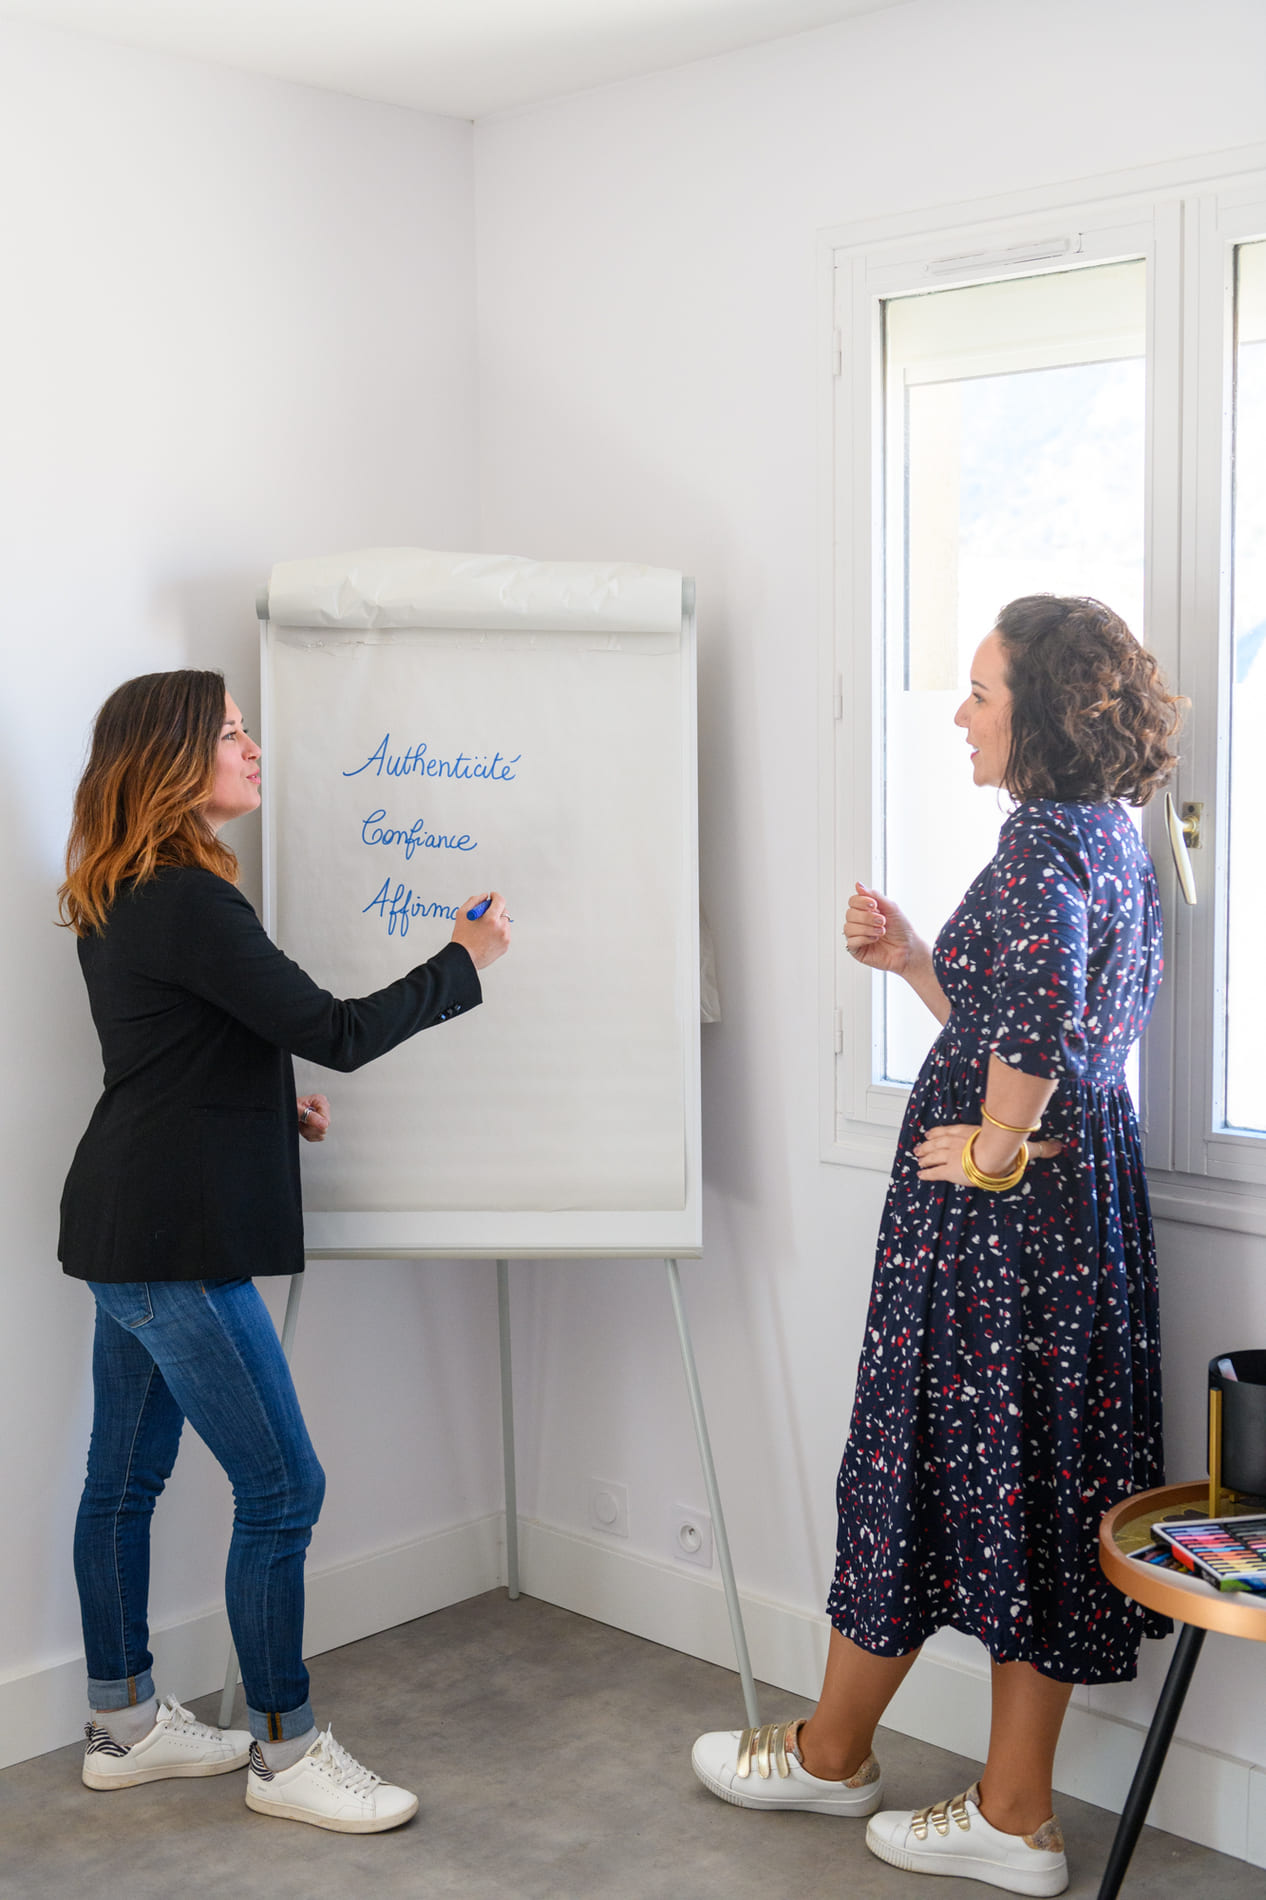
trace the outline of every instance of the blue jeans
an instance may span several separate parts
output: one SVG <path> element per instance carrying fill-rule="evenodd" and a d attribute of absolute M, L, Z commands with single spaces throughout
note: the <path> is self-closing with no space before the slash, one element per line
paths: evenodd
<path fill-rule="evenodd" d="M 250 1279 L 197 1282 L 90 1283 L 97 1305 L 93 1366 L 95 1407 L 87 1476 L 76 1524 L 74 1550 L 92 1707 L 103 1711 L 136 1705 L 153 1695 L 147 1611 L 150 1525 L 155 1503 L 173 1467 L 186 1416 L 228 1475 L 236 1504 L 224 1591 L 245 1690 L 251 1734 L 258 1740 L 292 1739 L 314 1726 L 302 1656 L 304 1558 L 325 1486 L 273 1323 Z"/>

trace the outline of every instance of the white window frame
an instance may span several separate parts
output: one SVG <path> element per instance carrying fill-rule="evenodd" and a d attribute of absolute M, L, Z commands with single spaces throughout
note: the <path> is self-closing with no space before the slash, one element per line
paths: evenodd
<path fill-rule="evenodd" d="M 1233 244 L 1266 234 L 1266 146 L 1099 180 L 1092 189 L 1051 189 L 823 232 L 819 238 L 821 594 L 821 1156 L 824 1161 L 888 1171 L 908 1090 L 874 1081 L 882 1026 L 881 979 L 855 965 L 843 948 L 843 917 L 854 876 L 876 875 L 881 845 L 877 745 L 883 600 L 883 476 L 882 298 L 1130 258 L 1146 260 L 1148 365 L 1145 526 L 1147 636 L 1169 679 L 1193 698 L 1171 793 L 1204 804 L 1202 848 L 1191 855 L 1200 903 L 1191 911 L 1178 890 L 1159 797 L 1144 811 L 1144 833 L 1158 874 L 1165 917 L 1165 978 L 1142 1052 L 1142 1118 L 1152 1206 L 1160 1217 L 1266 1234 L 1266 1138 L 1215 1130 L 1221 1014 L 1216 973 L 1224 967 L 1225 828 L 1231 647 L 1226 634 L 1230 541 L 1226 446 L 1232 384 L 1230 279 Z M 930 936 L 944 919 L 914 918 Z"/>

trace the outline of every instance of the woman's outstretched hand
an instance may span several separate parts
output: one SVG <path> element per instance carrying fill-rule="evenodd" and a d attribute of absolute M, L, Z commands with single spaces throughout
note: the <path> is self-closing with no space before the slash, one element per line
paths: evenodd
<path fill-rule="evenodd" d="M 506 953 L 510 945 L 510 921 L 507 916 L 505 900 L 499 892 L 477 894 L 466 899 L 460 907 L 451 940 L 460 944 L 468 951 L 476 970 L 482 970 Z M 472 922 L 467 913 L 478 907 L 486 898 L 489 906 L 483 915 Z"/>
<path fill-rule="evenodd" d="M 892 900 L 858 882 L 847 906 L 844 930 L 846 947 L 850 955 L 868 968 L 902 975 L 917 952 L 925 949 L 902 911 Z"/>
<path fill-rule="evenodd" d="M 300 1134 L 307 1141 L 318 1142 L 324 1139 L 330 1125 L 330 1103 L 322 1093 L 298 1098 L 297 1107 Z"/>
<path fill-rule="evenodd" d="M 927 1130 L 922 1140 L 914 1144 L 913 1152 L 918 1161 L 920 1182 L 949 1182 L 962 1186 L 971 1185 L 962 1169 L 961 1158 L 967 1140 L 980 1129 L 981 1124 L 940 1126 Z M 984 1173 L 1004 1174 L 1010 1162 L 991 1156 L 984 1148 L 985 1135 L 998 1138 L 998 1131 L 987 1125 L 973 1152 L 973 1158 Z M 1049 1159 L 1061 1153 L 1064 1143 L 1055 1139 L 1028 1139 L 1029 1160 Z M 1011 1157 L 1018 1153 L 1018 1144 L 1011 1142 Z M 1001 1138 L 1005 1143 L 1008 1139 L 1005 1134 Z"/>

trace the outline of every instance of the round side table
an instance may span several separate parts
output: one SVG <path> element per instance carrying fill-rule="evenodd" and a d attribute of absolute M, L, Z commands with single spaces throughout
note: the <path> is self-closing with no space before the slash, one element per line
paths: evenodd
<path fill-rule="evenodd" d="M 1266 1595 L 1224 1591 L 1184 1571 L 1157 1568 L 1137 1561 L 1128 1554 L 1149 1544 L 1153 1523 L 1195 1509 L 1202 1518 L 1207 1512 L 1210 1485 L 1205 1481 L 1157 1488 L 1127 1499 L 1103 1517 L 1100 1529 L 1100 1564 L 1108 1579 L 1125 1595 L 1183 1625 L 1121 1817 L 1098 1893 L 1098 1900 L 1115 1900 L 1146 1816 L 1207 1631 L 1266 1641 Z M 1259 1505 L 1242 1514 L 1263 1515 Z"/>

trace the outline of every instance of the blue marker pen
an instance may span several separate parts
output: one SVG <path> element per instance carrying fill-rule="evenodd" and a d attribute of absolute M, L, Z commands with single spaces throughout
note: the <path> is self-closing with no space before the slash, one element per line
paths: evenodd
<path fill-rule="evenodd" d="M 467 919 L 471 921 L 477 920 L 485 914 L 491 903 L 490 895 L 466 913 Z"/>

